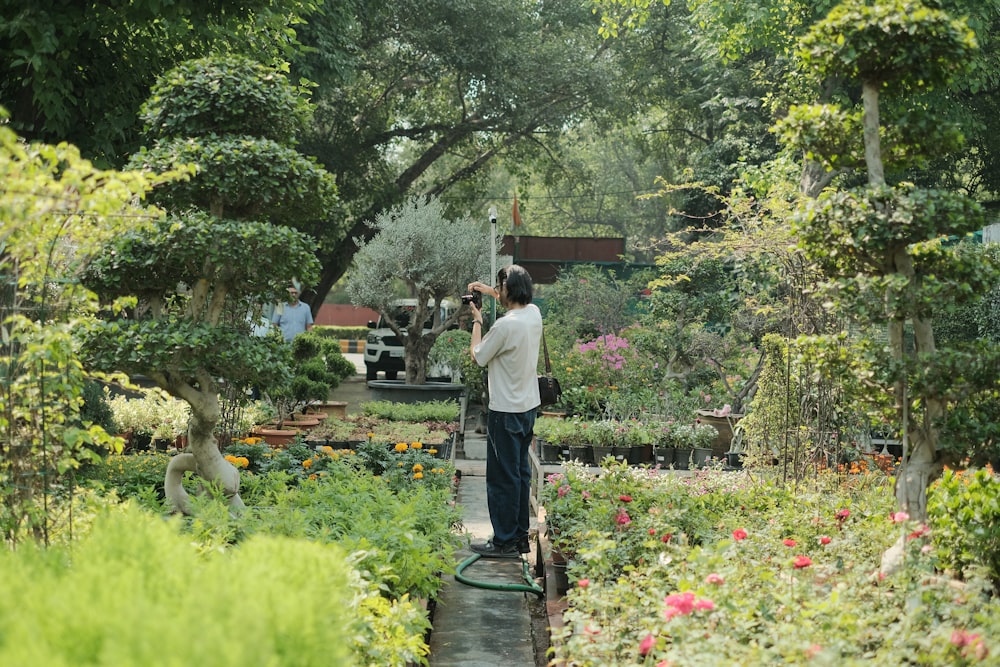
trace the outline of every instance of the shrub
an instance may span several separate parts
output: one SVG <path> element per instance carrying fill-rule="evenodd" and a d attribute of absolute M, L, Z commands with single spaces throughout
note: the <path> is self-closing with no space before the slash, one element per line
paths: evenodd
<path fill-rule="evenodd" d="M 996 586 L 1000 586 L 1000 482 L 989 468 L 964 471 L 946 470 L 942 478 L 928 489 L 928 519 L 936 555 L 942 567 L 962 577 L 968 576 L 971 568 L 981 567 Z"/>
<path fill-rule="evenodd" d="M 352 628 L 352 584 L 342 551 L 334 547 L 290 539 L 260 536 L 247 540 L 237 549 L 202 551 L 178 531 L 180 524 L 128 507 L 122 512 L 111 512 L 99 517 L 89 534 L 70 547 L 25 548 L 0 553 L 0 620 L 5 630 L 0 636 L 0 665 L 86 665 L 113 664 L 125 667 L 165 663 L 166 656 L 174 664 L 307 665 L 347 664 L 351 658 L 350 643 L 342 641 Z M 187 619 L 198 624 L 199 632 L 192 635 Z"/>
<path fill-rule="evenodd" d="M 114 490 L 122 497 L 136 496 L 152 491 L 161 497 L 166 469 L 171 457 L 168 453 L 154 451 L 125 454 L 112 454 L 95 463 L 89 463 L 80 468 L 78 475 L 82 482 Z"/>

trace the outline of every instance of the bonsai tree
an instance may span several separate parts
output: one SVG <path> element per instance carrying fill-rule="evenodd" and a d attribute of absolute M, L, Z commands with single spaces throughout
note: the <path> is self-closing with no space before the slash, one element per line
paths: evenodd
<path fill-rule="evenodd" d="M 295 412 L 313 402 L 328 400 L 331 391 L 336 388 L 343 379 L 355 373 L 355 366 L 341 355 L 338 341 L 323 336 L 315 332 L 309 331 L 296 336 L 292 343 L 292 369 L 287 381 L 274 384 L 264 393 L 277 410 L 279 426 Z"/>
<path fill-rule="evenodd" d="M 145 375 L 170 394 L 189 403 L 191 410 L 187 452 L 173 457 L 166 473 L 166 497 L 180 512 L 191 512 L 187 494 L 180 482 L 184 472 L 193 471 L 203 479 L 220 484 L 234 507 L 241 507 L 238 471 L 222 457 L 214 434 L 221 417 L 219 393 L 222 384 L 265 387 L 287 381 L 292 352 L 278 336 L 249 336 L 251 305 L 280 300 L 290 280 L 315 281 L 319 269 L 314 242 L 301 232 L 275 222 L 304 224 L 321 219 L 336 200 L 332 177 L 293 148 L 294 134 L 308 117 L 308 105 L 280 73 L 241 58 L 190 61 L 165 74 L 156 84 L 142 112 L 153 147 L 134 156 L 132 166 L 159 174 L 186 163 L 194 166 L 192 178 L 155 187 L 150 197 L 172 212 L 147 229 L 118 236 L 105 253 L 92 260 L 83 280 L 106 303 L 131 304 L 125 316 L 110 315 L 89 330 L 84 348 L 95 366 Z"/>
<path fill-rule="evenodd" d="M 883 151 L 880 95 L 893 93 L 904 95 L 947 83 L 977 47 L 974 35 L 963 20 L 953 20 L 944 12 L 912 2 L 868 3 L 852 0 L 841 4 L 803 38 L 802 57 L 826 80 L 858 81 L 864 110 L 857 144 L 863 145 L 867 184 L 852 189 L 830 189 L 802 205 L 795 220 L 805 253 L 830 277 L 832 302 L 861 322 L 884 327 L 889 342 L 883 350 L 863 339 L 854 358 L 868 360 L 868 366 L 839 369 L 863 377 L 892 397 L 894 416 L 908 448 L 895 481 L 899 509 L 917 520 L 927 520 L 926 490 L 947 462 L 965 457 L 976 436 L 963 443 L 943 443 L 939 438 L 946 413 L 979 392 L 996 392 L 1000 350 L 995 342 L 981 341 L 944 348 L 937 345 L 932 318 L 991 288 L 997 281 L 997 266 L 980 254 L 977 262 L 961 246 L 941 243 L 945 235 L 964 236 L 983 225 L 982 207 L 961 193 L 886 182 L 886 167 L 907 168 L 919 163 L 914 159 L 954 147 L 948 139 L 959 134 L 946 124 L 921 116 L 918 103 L 908 107 L 909 126 L 899 120 L 893 128 L 896 141 L 907 146 Z M 830 166 L 847 162 L 850 156 L 828 154 L 816 128 L 831 118 L 843 118 L 846 132 L 859 126 L 848 122 L 852 114 L 817 106 L 794 108 L 784 126 L 787 137 L 810 157 Z M 883 560 L 884 569 L 892 569 L 902 552 L 902 541 Z M 912 325 L 913 352 L 904 348 L 904 327 Z M 836 345 L 829 345 L 831 363 L 836 362 Z"/>
<path fill-rule="evenodd" d="M 490 236 L 486 228 L 467 217 L 454 220 L 447 219 L 440 200 L 413 198 L 405 204 L 379 214 L 371 225 L 375 231 L 371 241 L 361 242 L 355 261 L 356 265 L 345 288 L 353 304 L 378 310 L 404 345 L 405 379 L 406 384 L 423 384 L 426 380 L 428 353 L 439 335 L 457 322 L 462 313 L 469 310 L 464 306 L 442 321 L 441 304 L 444 299 L 464 294 L 469 282 L 485 279 L 489 272 Z M 390 307 L 396 295 L 390 286 L 400 280 L 418 303 L 405 328 L 398 325 Z M 433 326 L 426 331 L 423 324 L 430 320 Z"/>

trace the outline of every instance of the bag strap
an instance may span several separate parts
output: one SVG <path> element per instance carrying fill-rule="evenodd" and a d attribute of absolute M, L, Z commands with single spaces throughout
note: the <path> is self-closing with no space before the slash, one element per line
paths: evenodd
<path fill-rule="evenodd" d="M 545 368 L 545 375 L 551 375 L 551 366 L 550 359 L 543 328 L 542 335 L 542 340 L 544 356 Z"/>

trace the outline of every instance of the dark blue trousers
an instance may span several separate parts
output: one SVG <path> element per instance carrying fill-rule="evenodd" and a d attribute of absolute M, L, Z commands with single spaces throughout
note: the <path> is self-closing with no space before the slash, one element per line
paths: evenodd
<path fill-rule="evenodd" d="M 487 424 L 487 463 L 486 474 L 488 507 L 494 534 L 493 545 L 503 547 L 527 538 L 530 522 L 531 467 L 529 454 L 536 414 L 535 409 L 522 413 L 489 412 Z"/>

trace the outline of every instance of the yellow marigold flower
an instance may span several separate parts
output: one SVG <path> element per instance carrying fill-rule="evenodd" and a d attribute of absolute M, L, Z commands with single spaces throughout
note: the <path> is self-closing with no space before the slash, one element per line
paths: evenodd
<path fill-rule="evenodd" d="M 244 457 L 237 457 L 237 460 L 240 466 L 241 467 L 246 468 L 249 466 L 249 462 L 248 458 Z"/>
<path fill-rule="evenodd" d="M 434 448 L 431 448 L 427 450 L 430 455 L 436 455 L 438 452 L 438 450 Z"/>
<path fill-rule="evenodd" d="M 418 463 L 417 463 L 413 465 L 412 470 L 415 472 L 420 472 L 424 469 L 423 468 L 422 464 Z"/>
<path fill-rule="evenodd" d="M 422 472 L 416 472 L 415 474 L 414 472 L 413 478 L 418 480 L 423 478 L 423 476 Z"/>
<path fill-rule="evenodd" d="M 401 461 L 397 463 L 397 467 L 401 467 L 400 468 L 404 467 L 403 461 L 402 463 Z"/>
<path fill-rule="evenodd" d="M 315 480 L 318 478 L 316 474 L 314 473 L 309 475 L 309 479 L 311 480 Z"/>
<path fill-rule="evenodd" d="M 421 449 L 423 445 L 422 444 L 421 442 L 414 442 L 410 444 L 410 447 L 414 449 Z"/>
<path fill-rule="evenodd" d="M 314 461 L 310 458 L 311 459 L 307 459 L 302 462 L 302 466 L 307 469 L 311 467 Z"/>
<path fill-rule="evenodd" d="M 408 449 L 408 445 L 405 443 L 397 443 L 394 448 L 396 452 L 400 452 L 400 453 L 405 451 Z"/>
<path fill-rule="evenodd" d="M 367 434 L 367 438 L 370 440 L 372 440 L 375 436 L 376 435 L 372 432 L 368 432 Z"/>
<path fill-rule="evenodd" d="M 320 451 L 329 455 L 333 455 L 334 451 L 332 447 L 327 445 L 325 445 L 320 448 Z"/>
<path fill-rule="evenodd" d="M 226 461 L 234 465 L 237 465 L 237 457 L 236 457 L 232 455 L 227 455 L 224 457 Z"/>

